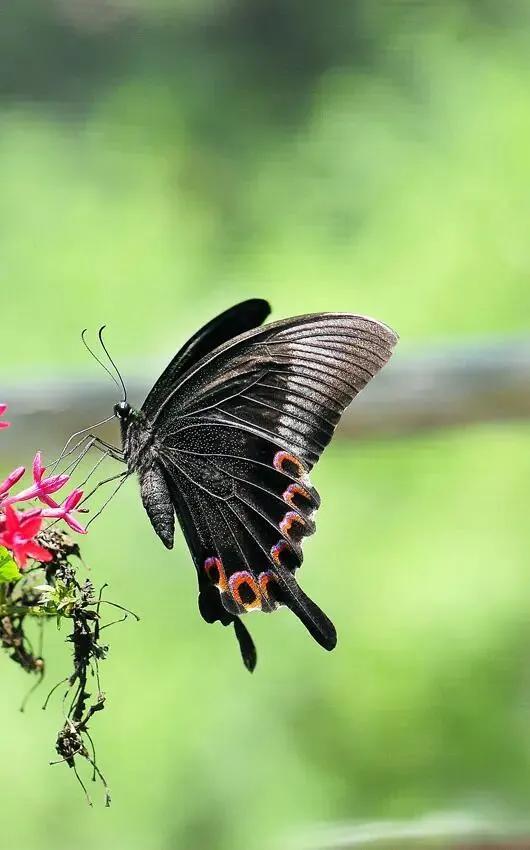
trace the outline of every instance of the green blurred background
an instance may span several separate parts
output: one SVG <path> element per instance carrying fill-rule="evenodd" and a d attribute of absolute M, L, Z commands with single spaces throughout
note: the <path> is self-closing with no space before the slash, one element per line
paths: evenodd
<path fill-rule="evenodd" d="M 113 353 L 129 375 L 146 361 L 161 367 L 196 326 L 239 299 L 254 295 L 271 299 L 275 317 L 330 308 L 371 314 L 391 324 L 402 336 L 397 356 L 421 345 L 521 334 L 530 326 L 530 4 L 524 0 L 415 2 L 270 0 L 19 0 L 2 6 L 0 17 L 0 277 L 2 289 L 2 374 L 13 379 L 95 372 L 79 342 L 80 328 L 108 322 Z M 29 681 L 7 658 L 0 658 L 0 847 L 24 850 L 115 848 L 130 850 L 251 850 L 283 845 L 281 837 L 322 821 L 407 817 L 451 809 L 526 815 L 530 790 L 530 430 L 526 424 L 482 426 L 391 441 L 335 441 L 312 476 L 323 497 L 316 537 L 307 544 L 301 584 L 337 623 L 340 644 L 332 655 L 321 651 L 289 613 L 250 618 L 260 660 L 254 677 L 243 670 L 232 633 L 203 623 L 196 609 L 196 578 L 181 538 L 169 554 L 152 534 L 131 481 L 87 538 L 83 550 L 95 583 L 111 582 L 110 596 L 138 611 L 143 621 L 114 629 L 111 655 L 102 672 L 109 708 L 92 724 L 100 761 L 113 791 L 113 807 L 87 807 L 70 770 L 49 766 L 61 703 L 40 712 L 42 689 L 23 716 L 17 710 Z M 64 675 L 67 649 L 50 626 L 47 637 L 50 685 Z M 30 459 L 40 440 L 37 432 L 23 458 L 2 455 L 0 472 Z"/>

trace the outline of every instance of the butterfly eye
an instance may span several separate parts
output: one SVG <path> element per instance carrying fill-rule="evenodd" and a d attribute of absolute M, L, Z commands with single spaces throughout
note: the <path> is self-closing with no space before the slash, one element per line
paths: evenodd
<path fill-rule="evenodd" d="M 122 401 L 114 406 L 114 413 L 117 418 L 122 419 L 127 419 L 131 412 L 131 407 L 128 402 Z"/>

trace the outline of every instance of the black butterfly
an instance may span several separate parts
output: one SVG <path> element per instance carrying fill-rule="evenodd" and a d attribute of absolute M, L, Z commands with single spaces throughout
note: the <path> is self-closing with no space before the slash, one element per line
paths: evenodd
<path fill-rule="evenodd" d="M 138 473 L 142 502 L 157 534 L 167 548 L 173 547 L 174 519 L 177 515 L 198 572 L 200 614 L 208 622 L 233 623 L 246 668 L 255 669 L 256 649 L 239 616 L 250 611 L 271 612 L 283 604 L 292 610 L 320 645 L 329 651 L 336 646 L 336 631 L 331 621 L 300 588 L 294 575 L 302 562 L 302 540 L 315 531 L 314 515 L 321 502 L 308 474 L 329 441 L 345 407 L 389 359 L 398 337 L 387 326 L 367 317 L 336 313 L 306 315 L 260 326 L 271 311 L 267 301 L 254 299 L 238 304 L 212 320 L 185 344 L 153 387 L 139 412 L 124 400 L 113 408 L 121 426 L 123 457 L 130 473 Z"/>

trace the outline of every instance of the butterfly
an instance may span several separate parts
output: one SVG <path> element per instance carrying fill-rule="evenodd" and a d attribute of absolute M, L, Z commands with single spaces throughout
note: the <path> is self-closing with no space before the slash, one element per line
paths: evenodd
<path fill-rule="evenodd" d="M 297 582 L 304 538 L 313 534 L 320 498 L 309 477 L 348 403 L 389 360 L 398 336 L 388 327 L 374 319 L 346 313 L 318 313 L 262 324 L 271 311 L 267 301 L 252 298 L 230 308 L 201 328 L 174 357 L 137 411 L 125 399 L 113 407 L 121 429 L 122 453 L 128 472 L 138 475 L 142 503 L 156 533 L 168 550 L 173 547 L 176 516 L 197 570 L 199 611 L 206 622 L 233 625 L 245 666 L 252 672 L 257 658 L 255 646 L 240 616 L 252 611 L 273 612 L 282 605 L 290 608 L 320 645 L 330 651 L 336 646 L 336 629 L 328 617 L 303 591 Z"/>

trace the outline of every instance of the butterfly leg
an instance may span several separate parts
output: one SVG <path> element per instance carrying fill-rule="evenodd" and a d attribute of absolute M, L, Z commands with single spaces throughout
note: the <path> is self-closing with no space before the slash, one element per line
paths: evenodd
<path fill-rule="evenodd" d="M 89 436 L 93 439 L 93 446 L 101 451 L 107 452 L 113 459 L 118 460 L 125 463 L 125 460 L 123 451 L 117 447 L 109 443 L 94 435 L 90 434 Z"/>
<path fill-rule="evenodd" d="M 101 465 L 109 456 L 109 452 L 103 452 L 100 456 L 96 462 L 83 480 L 77 487 L 81 488 L 85 487 L 88 482 L 92 477 L 96 471 Z M 92 446 L 90 444 L 83 452 L 81 457 L 77 460 L 74 468 L 76 468 L 83 458 L 88 452 Z"/>
<path fill-rule="evenodd" d="M 115 447 L 108 444 L 91 434 L 87 434 L 78 441 L 73 447 L 66 451 L 68 444 L 66 444 L 58 458 L 51 463 L 50 473 L 54 472 L 62 462 L 73 454 L 77 453 L 76 457 L 63 470 L 63 474 L 67 474 L 72 475 L 83 460 L 93 447 L 98 449 L 102 454 L 92 471 L 88 475 L 86 479 L 80 486 L 83 486 L 103 460 L 108 457 L 124 462 L 123 453 Z"/>
<path fill-rule="evenodd" d="M 89 521 L 86 526 L 88 530 L 88 528 L 101 514 L 123 485 L 131 473 L 128 470 L 101 483 L 107 483 L 118 478 L 121 479 L 116 487 L 97 512 Z"/>
<path fill-rule="evenodd" d="M 62 473 L 72 475 L 94 445 L 92 438 L 84 437 L 69 451 L 63 456 L 63 460 L 64 460 L 79 450 L 75 458 L 63 468 Z"/>
<path fill-rule="evenodd" d="M 49 473 L 52 474 L 57 468 L 62 461 L 74 454 L 79 450 L 79 456 L 84 457 L 85 451 L 90 450 L 94 444 L 94 439 L 91 434 L 86 434 L 75 443 L 75 445 L 67 451 L 68 446 L 75 435 L 68 440 L 58 457 L 49 464 Z M 66 474 L 70 469 L 72 464 L 69 464 L 64 471 Z M 78 458 L 75 459 L 74 463 L 76 463 Z"/>
<path fill-rule="evenodd" d="M 98 439 L 92 435 L 88 435 L 83 438 L 68 452 L 64 455 L 63 459 L 76 451 L 80 448 L 78 455 L 63 469 L 63 473 L 72 475 L 93 447 L 97 449 L 102 453 L 100 457 L 87 477 L 78 487 L 84 486 L 93 473 L 106 458 L 111 457 L 117 460 L 122 460 L 122 458 L 117 456 L 111 452 L 109 448 L 105 448 L 102 443 L 98 443 Z"/>
<path fill-rule="evenodd" d="M 103 486 L 119 479 L 124 479 L 131 473 L 127 470 L 126 470 L 117 474 L 102 480 L 84 497 L 80 503 L 82 505 L 89 499 Z M 121 487 L 123 481 L 119 483 Z"/>
<path fill-rule="evenodd" d="M 73 453 L 86 440 L 92 439 L 96 442 L 100 439 L 91 433 L 93 428 L 111 421 L 115 417 L 111 416 L 95 424 L 74 433 L 69 437 L 56 460 L 52 462 L 51 466 L 50 473 L 54 471 L 61 461 L 66 457 Z M 72 449 L 68 448 L 74 440 L 81 435 L 86 435 L 80 439 Z M 106 446 L 106 447 L 111 448 L 116 452 L 119 452 L 119 448 Z"/>

